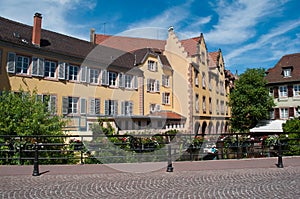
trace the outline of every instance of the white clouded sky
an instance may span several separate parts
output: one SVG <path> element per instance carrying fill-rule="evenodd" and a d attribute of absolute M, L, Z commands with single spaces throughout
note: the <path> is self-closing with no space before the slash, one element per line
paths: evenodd
<path fill-rule="evenodd" d="M 169 0 L 163 1 L 159 0 L 145 1 L 138 1 L 132 0 L 128 1 L 116 0 L 105 1 L 100 0 L 1 0 L 0 4 L 1 10 L 1 16 L 27 24 L 32 25 L 34 12 L 40 12 L 43 16 L 43 28 L 88 40 L 90 28 L 96 28 L 96 32 L 116 35 L 139 36 L 163 39 L 167 34 L 168 27 L 173 26 L 180 39 L 199 36 L 202 31 L 209 51 L 215 51 L 221 48 L 226 62 L 226 67 L 234 71 L 239 69 L 240 73 L 248 67 L 271 67 L 285 54 L 299 52 L 300 48 L 299 37 L 300 33 L 299 14 L 300 1 L 296 0 L 212 0 L 205 1 L 189 0 Z"/>

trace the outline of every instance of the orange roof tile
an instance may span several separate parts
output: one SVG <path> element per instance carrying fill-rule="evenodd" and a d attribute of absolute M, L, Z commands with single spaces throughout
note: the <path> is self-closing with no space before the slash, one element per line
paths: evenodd
<path fill-rule="evenodd" d="M 168 119 L 178 119 L 176 120 L 186 119 L 185 117 L 175 112 L 171 111 L 157 111 L 159 112 L 155 112 L 148 115 L 149 116 L 157 116 Z"/>
<path fill-rule="evenodd" d="M 144 48 L 151 48 L 164 49 L 167 42 L 163 40 L 159 40 L 142 38 L 127 37 L 121 36 L 112 36 L 99 34 L 95 34 L 95 42 L 96 44 L 100 44 L 105 46 L 118 49 L 129 52 L 132 51 Z"/>

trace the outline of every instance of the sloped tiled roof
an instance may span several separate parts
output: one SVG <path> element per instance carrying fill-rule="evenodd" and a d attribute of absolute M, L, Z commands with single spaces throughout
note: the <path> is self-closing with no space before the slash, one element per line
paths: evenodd
<path fill-rule="evenodd" d="M 171 111 L 157 111 L 159 112 L 155 112 L 148 115 L 149 116 L 156 116 L 168 119 L 182 120 L 186 119 L 186 118 L 178 113 Z"/>
<path fill-rule="evenodd" d="M 266 74 L 267 74 L 265 78 L 268 82 L 269 83 L 280 83 L 296 81 L 300 81 L 300 53 L 296 53 L 294 54 L 284 55 L 277 63 L 274 67 L 267 70 Z M 283 77 L 283 69 L 289 67 L 291 67 L 292 71 L 291 73 L 291 77 Z"/>
<path fill-rule="evenodd" d="M 63 54 L 70 56 L 74 56 L 78 58 L 85 58 L 89 53 L 96 45 L 89 42 L 58 33 L 42 29 L 41 34 L 41 43 L 40 48 L 33 45 L 31 40 L 32 38 L 32 26 L 30 26 L 0 17 L 0 40 L 12 43 L 23 46 L 34 48 L 38 48 L 38 49 Z"/>
<path fill-rule="evenodd" d="M 194 55 L 197 53 L 197 43 L 198 43 L 194 38 L 190 38 L 192 39 L 181 40 L 181 43 L 185 50 L 188 54 L 189 56 Z"/>
<path fill-rule="evenodd" d="M 218 51 L 216 52 L 210 52 L 208 53 L 209 61 L 209 67 L 216 67 L 218 63 L 220 55 L 220 52 Z"/>
<path fill-rule="evenodd" d="M 108 35 L 96 34 L 95 37 L 95 43 L 98 44 L 118 49 L 129 52 L 132 51 L 139 49 L 146 48 L 151 48 L 164 49 L 165 47 L 166 41 L 162 40 L 150 39 L 143 38 L 139 38 L 120 36 L 114 36 Z"/>

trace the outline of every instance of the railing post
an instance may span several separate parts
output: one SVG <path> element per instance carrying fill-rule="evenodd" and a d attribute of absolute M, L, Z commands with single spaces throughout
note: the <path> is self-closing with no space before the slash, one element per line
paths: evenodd
<path fill-rule="evenodd" d="M 171 146 L 172 145 L 168 144 L 168 161 L 167 172 L 173 172 L 172 162 L 171 151 Z"/>
<path fill-rule="evenodd" d="M 278 138 L 277 142 L 278 146 L 278 160 L 277 167 L 279 168 L 283 168 L 282 152 L 282 148 L 280 140 Z"/>
<path fill-rule="evenodd" d="M 39 176 L 40 175 L 39 170 L 38 155 L 38 144 L 36 141 L 34 144 L 35 153 L 34 158 L 34 165 L 33 174 L 31 175 L 35 176 Z"/>

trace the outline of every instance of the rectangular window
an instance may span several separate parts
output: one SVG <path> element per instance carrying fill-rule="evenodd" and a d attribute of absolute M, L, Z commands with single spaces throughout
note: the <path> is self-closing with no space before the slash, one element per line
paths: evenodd
<path fill-rule="evenodd" d="M 111 115 L 109 116 L 116 115 L 117 115 L 118 111 L 118 104 L 117 100 L 105 100 L 105 115 Z"/>
<path fill-rule="evenodd" d="M 95 69 L 89 69 L 89 82 L 93 84 L 98 84 L 99 74 L 99 70 Z"/>
<path fill-rule="evenodd" d="M 16 73 L 23 74 L 28 74 L 29 62 L 30 58 L 29 57 L 21 56 L 17 56 L 16 69 Z"/>
<path fill-rule="evenodd" d="M 291 68 L 287 68 L 289 69 L 284 69 L 283 72 L 284 77 L 291 77 Z"/>
<path fill-rule="evenodd" d="M 204 113 L 206 113 L 206 98 L 207 97 L 203 96 L 202 101 L 202 108 Z"/>
<path fill-rule="evenodd" d="M 78 112 L 78 102 L 79 98 L 73 97 L 69 97 L 68 100 L 68 113 L 77 114 Z"/>
<path fill-rule="evenodd" d="M 132 81 L 133 83 L 133 76 L 131 75 L 125 75 L 125 88 L 129 88 L 129 89 L 133 88 Z"/>
<path fill-rule="evenodd" d="M 166 75 L 162 75 L 162 86 L 167 87 L 171 86 L 170 85 L 170 81 L 169 83 L 170 79 L 169 81 L 170 77 L 171 76 Z"/>
<path fill-rule="evenodd" d="M 209 83 L 208 84 L 210 92 L 212 89 L 212 85 L 211 78 L 212 80 L 211 75 L 209 75 Z"/>
<path fill-rule="evenodd" d="M 217 98 L 216 103 L 216 113 L 219 114 L 219 100 Z"/>
<path fill-rule="evenodd" d="M 206 82 L 205 84 L 206 79 L 205 81 L 206 78 L 205 73 L 202 73 L 202 87 L 205 88 L 206 88 Z"/>
<path fill-rule="evenodd" d="M 70 65 L 69 64 L 69 69 L 68 73 L 69 71 L 68 79 L 73 81 L 77 81 L 78 79 L 78 74 L 79 68 L 78 66 Z"/>
<path fill-rule="evenodd" d="M 129 101 L 125 101 L 121 102 L 121 114 L 123 115 L 127 115 L 127 116 L 129 115 L 133 115 L 133 103 Z"/>
<path fill-rule="evenodd" d="M 62 100 L 62 105 L 63 103 L 62 109 L 62 113 L 65 114 L 77 114 L 78 112 L 78 108 L 79 98 L 77 97 L 63 97 Z"/>
<path fill-rule="evenodd" d="M 170 105 L 170 93 L 162 93 L 162 104 Z"/>
<path fill-rule="evenodd" d="M 271 87 L 269 89 L 269 94 L 270 96 L 274 96 L 274 89 L 275 88 Z"/>
<path fill-rule="evenodd" d="M 287 119 L 288 117 L 288 108 L 280 108 L 280 118 L 283 119 Z"/>
<path fill-rule="evenodd" d="M 299 117 L 300 115 L 300 106 L 296 107 L 295 108 L 295 112 L 294 110 L 295 114 L 294 113 L 295 117 Z"/>
<path fill-rule="evenodd" d="M 197 93 L 195 96 L 195 109 L 196 113 L 199 113 L 199 96 Z"/>
<path fill-rule="evenodd" d="M 280 94 L 279 92 L 279 97 L 287 97 L 287 86 L 280 86 L 279 88 Z"/>
<path fill-rule="evenodd" d="M 274 110 L 271 110 L 270 113 L 270 119 L 275 119 L 275 117 Z"/>
<path fill-rule="evenodd" d="M 100 99 L 96 98 L 90 98 L 89 101 L 89 114 L 92 115 L 99 115 L 100 113 Z"/>
<path fill-rule="evenodd" d="M 159 81 L 157 80 L 151 79 L 147 79 L 147 91 L 152 92 L 159 92 L 160 90 L 159 85 Z"/>
<path fill-rule="evenodd" d="M 150 104 L 150 113 L 157 112 L 155 111 L 160 111 L 161 109 L 159 104 Z"/>
<path fill-rule="evenodd" d="M 45 62 L 45 67 L 44 71 L 45 69 L 44 75 L 45 77 L 54 78 L 55 78 L 56 66 L 56 62 L 51 61 L 47 60 Z"/>
<path fill-rule="evenodd" d="M 199 72 L 195 70 L 194 71 L 194 77 L 195 75 L 194 80 L 195 86 L 199 86 L 199 76 L 198 78 Z"/>
<path fill-rule="evenodd" d="M 109 86 L 117 86 L 116 82 L 117 78 L 117 73 L 115 72 L 108 72 L 108 82 Z"/>
<path fill-rule="evenodd" d="M 48 110 L 52 115 L 56 114 L 56 103 L 57 105 L 56 96 L 54 95 L 37 95 L 37 99 L 40 100 L 42 100 L 42 102 L 46 103 L 46 106 Z"/>
<path fill-rule="evenodd" d="M 148 60 L 148 70 L 153 71 L 157 71 L 157 62 L 150 60 Z"/>
<path fill-rule="evenodd" d="M 294 85 L 293 88 L 294 96 L 296 97 L 300 97 L 300 84 L 296 85 Z"/>
<path fill-rule="evenodd" d="M 221 101 L 220 105 L 221 113 L 222 114 L 226 113 L 225 112 L 224 101 Z"/>
<path fill-rule="evenodd" d="M 224 95 L 225 91 L 224 83 L 221 81 L 220 84 L 220 94 L 223 95 Z"/>

